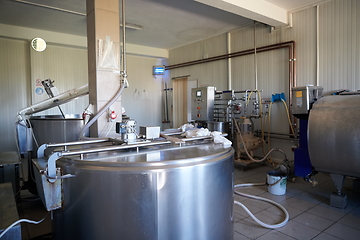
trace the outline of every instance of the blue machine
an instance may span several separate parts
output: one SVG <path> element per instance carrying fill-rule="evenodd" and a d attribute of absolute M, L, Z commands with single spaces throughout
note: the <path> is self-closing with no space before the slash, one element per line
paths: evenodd
<path fill-rule="evenodd" d="M 311 177 L 311 176 L 313 172 L 313 168 L 311 163 L 309 154 L 308 149 L 308 139 L 307 134 L 308 120 L 306 119 L 300 119 L 299 143 L 299 147 L 294 149 L 294 172 L 295 176 L 306 178 Z"/>
<path fill-rule="evenodd" d="M 316 86 L 304 86 L 302 87 L 294 87 L 292 90 L 293 95 L 292 102 L 292 113 L 295 117 L 299 118 L 299 145 L 294 151 L 294 172 L 295 176 L 302 177 L 307 181 L 312 181 L 312 176 L 316 173 L 311 163 L 308 148 L 308 122 L 309 112 L 312 107 L 313 103 L 322 97 L 322 92 L 323 88 Z"/>

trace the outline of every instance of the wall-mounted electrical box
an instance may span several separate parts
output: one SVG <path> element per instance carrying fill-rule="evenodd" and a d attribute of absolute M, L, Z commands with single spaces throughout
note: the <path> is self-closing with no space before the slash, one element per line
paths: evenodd
<path fill-rule="evenodd" d="M 142 135 L 146 138 L 144 139 L 152 139 L 159 138 L 160 136 L 160 126 L 140 126 L 140 135 Z"/>
<path fill-rule="evenodd" d="M 301 87 L 296 87 L 292 88 L 292 114 L 295 116 L 307 115 L 312 106 L 313 103 L 317 100 L 322 97 L 322 94 L 323 88 L 319 86 L 303 86 Z"/>
<path fill-rule="evenodd" d="M 214 117 L 214 103 L 215 91 L 215 87 L 207 86 L 209 87 L 205 87 L 193 88 L 191 92 L 191 119 L 197 121 L 213 121 Z"/>

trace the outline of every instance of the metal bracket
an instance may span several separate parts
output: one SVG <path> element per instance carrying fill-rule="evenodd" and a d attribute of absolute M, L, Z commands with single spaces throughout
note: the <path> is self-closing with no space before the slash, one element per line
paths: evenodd
<path fill-rule="evenodd" d="M 59 178 L 61 179 L 55 179 L 54 182 L 50 182 L 48 177 L 45 173 L 45 171 L 41 171 L 41 178 L 44 196 L 44 197 L 43 201 L 48 211 L 58 209 L 62 207 L 62 181 L 61 177 L 60 168 L 57 168 L 55 177 Z"/>

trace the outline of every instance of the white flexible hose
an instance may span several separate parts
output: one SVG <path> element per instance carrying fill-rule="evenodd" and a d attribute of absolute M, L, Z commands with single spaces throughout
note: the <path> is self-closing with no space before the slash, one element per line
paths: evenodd
<path fill-rule="evenodd" d="M 0 238 L 0 239 L 13 227 L 22 222 L 25 222 L 34 224 L 38 224 L 45 220 L 45 219 L 47 215 L 44 218 L 39 221 L 35 221 L 26 219 L 21 219 L 17 221 L 12 224 L 2 232 L 1 231 Z"/>
<path fill-rule="evenodd" d="M 267 224 L 261 221 L 253 215 L 247 207 L 241 203 L 237 201 L 234 201 L 235 204 L 240 206 L 249 214 L 252 219 L 260 225 L 266 228 L 275 229 L 273 228 L 278 228 L 282 227 L 286 225 L 289 219 L 289 215 L 286 209 L 280 204 L 276 202 L 269 199 L 264 198 L 257 196 L 247 194 L 239 192 L 235 190 L 234 191 L 235 193 L 241 196 L 242 196 L 259 200 L 267 202 L 272 204 L 276 206 L 281 209 L 284 213 L 285 215 L 285 219 L 280 223 L 272 225 L 271 224 Z M 233 187 L 235 188 L 240 187 L 255 186 L 266 185 L 266 183 L 249 183 L 245 184 L 238 184 Z"/>

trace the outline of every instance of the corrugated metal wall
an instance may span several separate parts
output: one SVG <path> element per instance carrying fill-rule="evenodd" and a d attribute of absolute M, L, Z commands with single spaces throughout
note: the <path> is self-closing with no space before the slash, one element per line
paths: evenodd
<path fill-rule="evenodd" d="M 30 43 L 26 41 L 4 38 L 0 38 L 0 82 L 2 86 L 0 89 L 0 98 L 1 102 L 0 115 L 0 151 L 13 151 L 17 150 L 15 136 L 15 125 L 17 112 L 24 108 L 47 98 L 48 97 L 44 90 L 42 94 L 36 94 L 36 88 L 42 88 L 41 81 L 47 78 L 55 80 L 54 84 L 60 93 L 87 84 L 87 52 L 85 48 L 78 48 L 50 45 L 49 44 L 44 52 L 36 52 L 30 48 Z M 61 106 L 65 114 L 81 114 L 88 104 L 88 97 L 86 96 Z M 38 115 L 53 114 L 57 115 L 61 114 L 57 107 L 37 114 Z"/>
<path fill-rule="evenodd" d="M 37 92 L 36 88 L 42 88 L 41 84 L 41 80 L 50 79 L 54 81 L 54 85 L 60 93 L 82 86 L 88 83 L 87 58 L 87 50 L 84 48 L 80 48 L 59 46 L 48 44 L 47 49 L 42 52 L 30 51 L 31 77 L 31 87 L 32 104 L 49 98 L 46 92 Z M 60 106 L 64 113 L 65 114 L 81 114 L 89 103 L 87 95 L 76 100 Z M 37 114 L 35 115 L 60 115 L 61 113 L 58 108 L 53 108 Z"/>
<path fill-rule="evenodd" d="M 208 39 L 175 49 L 169 51 L 169 60 L 168 65 L 211 57 L 224 54 L 226 53 L 226 42 L 227 40 L 226 35 L 222 35 L 212 38 Z M 185 68 L 175 69 L 170 71 L 170 76 L 174 77 L 190 75 L 189 80 L 202 79 L 199 82 L 199 86 L 215 86 L 219 89 L 223 89 L 226 88 L 227 84 L 225 76 L 227 76 L 227 60 L 222 60 L 220 61 L 192 66 Z"/>
<path fill-rule="evenodd" d="M 159 60 L 155 58 L 135 56 L 127 55 L 127 70 L 129 85 L 129 87 L 124 89 L 121 98 L 121 102 L 126 111 L 126 113 L 131 119 L 135 119 L 137 123 L 137 129 L 140 126 L 160 126 L 163 119 L 162 112 L 162 96 L 164 80 L 163 76 L 160 75 L 155 77 L 152 74 L 152 67 L 155 65 L 159 65 Z"/>
<path fill-rule="evenodd" d="M 356 0 L 334 0 L 320 5 L 303 9 L 292 14 L 293 26 L 273 31 L 270 27 L 259 23 L 256 24 L 256 35 L 254 33 L 254 26 L 249 26 L 230 32 L 231 42 L 231 52 L 235 52 L 254 48 L 254 40 L 256 36 L 256 47 L 295 40 L 296 45 L 296 76 L 297 86 L 304 86 L 310 84 L 316 85 L 317 79 L 317 58 L 318 56 L 319 85 L 324 87 L 324 92 L 331 92 L 339 89 L 360 90 L 360 83 L 359 79 L 360 71 L 359 65 L 360 61 L 360 3 Z M 289 55 L 286 49 L 282 49 L 257 54 L 258 88 L 262 90 L 262 98 L 269 98 L 272 93 L 285 92 L 288 100 L 289 72 Z M 227 60 L 213 62 L 170 70 L 170 78 L 185 75 L 190 75 L 189 79 L 194 78 L 198 79 L 200 85 L 213 85 L 219 90 L 227 90 Z M 206 54 L 210 57 L 226 53 L 227 39 L 225 34 L 178 48 L 169 51 L 169 65 L 200 59 Z M 234 90 L 244 90 L 250 88 L 255 88 L 255 69 L 254 54 L 240 57 L 232 58 L 231 63 L 232 80 L 231 85 Z M 272 131 L 289 133 L 285 110 L 282 104 L 274 104 L 272 112 L 272 122 L 271 127 Z M 289 151 L 291 144 L 275 140 L 272 145 L 274 146 L 287 148 L 287 152 L 292 155 Z M 317 22 L 319 27 L 319 54 L 317 57 Z"/>
<path fill-rule="evenodd" d="M 320 56 L 319 60 L 320 66 L 319 83 L 323 86 L 325 91 L 335 91 L 340 89 L 359 90 L 360 88 L 360 30 L 360 2 L 356 0 L 335 0 L 322 5 L 319 8 L 319 35 L 320 39 L 319 46 Z"/>
<path fill-rule="evenodd" d="M 28 92 L 30 87 L 29 80 L 30 73 L 29 62 L 29 46 L 26 41 L 12 40 L 4 38 L 0 38 L 0 81 L 1 85 L 0 90 L 0 151 L 16 151 L 15 138 L 15 124 L 17 111 L 28 105 Z"/>

